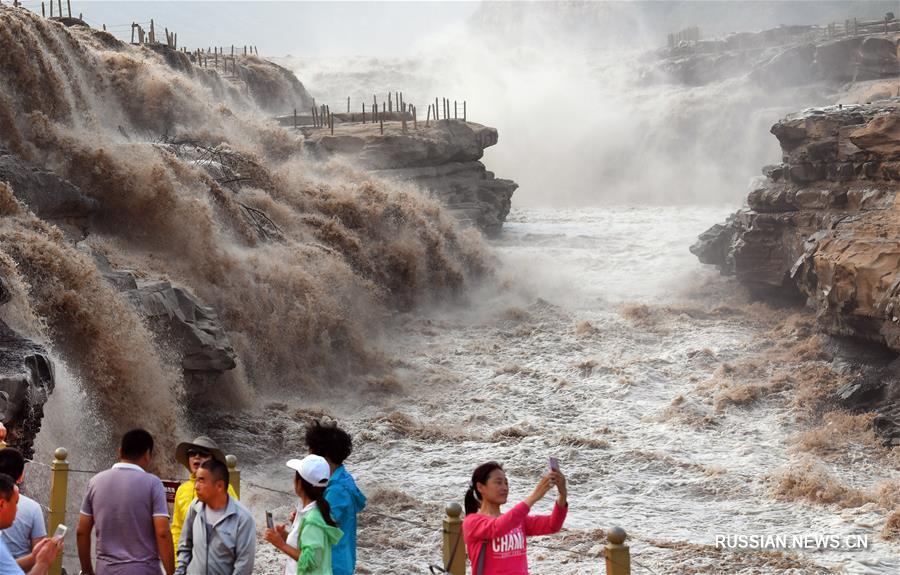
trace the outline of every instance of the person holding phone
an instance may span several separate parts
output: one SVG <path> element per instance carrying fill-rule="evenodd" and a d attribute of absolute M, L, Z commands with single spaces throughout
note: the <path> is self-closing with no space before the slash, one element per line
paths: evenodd
<path fill-rule="evenodd" d="M 300 500 L 299 508 L 293 519 L 290 532 L 285 524 L 265 529 L 264 538 L 275 547 L 288 556 L 284 570 L 285 575 L 333 575 L 332 562 L 332 547 L 342 538 L 343 533 L 330 513 L 330 506 L 325 497 L 325 492 L 331 473 L 328 463 L 323 457 L 316 455 L 308 455 L 302 459 L 290 459 L 286 465 L 294 471 L 294 489 Z"/>
<path fill-rule="evenodd" d="M 15 520 L 10 527 L 0 530 L 0 537 L 23 571 L 31 569 L 35 563 L 35 559 L 33 551 L 38 542 L 47 537 L 47 533 L 44 516 L 39 503 L 20 493 Z M 25 475 L 25 458 L 19 451 L 13 448 L 0 449 L 0 472 L 13 477 L 18 485 L 22 485 Z"/>
<path fill-rule="evenodd" d="M 16 516 L 19 499 L 18 487 L 13 478 L 6 474 L 0 473 L 0 529 L 5 529 L 11 526 Z M 43 537 L 33 548 L 34 562 L 27 575 L 46 575 L 55 559 L 61 551 L 63 546 L 62 537 L 56 537 L 48 539 Z M 0 574 L 9 575 L 24 574 L 23 569 L 18 565 L 4 542 L 0 538 Z"/>
<path fill-rule="evenodd" d="M 556 534 L 561 528 L 568 511 L 566 478 L 557 467 L 542 476 L 530 495 L 504 514 L 500 507 L 508 501 L 509 483 L 501 464 L 491 461 L 478 466 L 473 472 L 470 485 L 465 496 L 465 506 L 466 516 L 463 523 L 463 535 L 469 558 L 473 566 L 473 575 L 528 575 L 526 536 Z M 550 515 L 530 515 L 531 508 L 555 486 L 557 490 L 556 502 Z"/>

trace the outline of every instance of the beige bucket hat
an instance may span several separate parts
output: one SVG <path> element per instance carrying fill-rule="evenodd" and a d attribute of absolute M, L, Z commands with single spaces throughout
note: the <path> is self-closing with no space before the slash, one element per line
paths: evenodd
<path fill-rule="evenodd" d="M 214 459 L 218 460 L 224 463 L 226 462 L 225 455 L 219 448 L 217 444 L 210 438 L 206 436 L 198 436 L 191 442 L 182 442 L 177 445 L 175 457 L 177 461 L 190 471 L 187 452 L 192 449 L 201 449 L 210 452 Z"/>

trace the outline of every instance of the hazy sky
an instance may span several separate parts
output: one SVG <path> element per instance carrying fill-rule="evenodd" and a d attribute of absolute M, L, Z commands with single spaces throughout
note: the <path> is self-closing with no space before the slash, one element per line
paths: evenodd
<path fill-rule="evenodd" d="M 103 24 L 121 39 L 130 40 L 130 22 L 135 21 L 148 25 L 152 17 L 161 31 L 165 27 L 178 32 L 180 45 L 188 48 L 252 44 L 258 46 L 261 55 L 328 56 L 364 55 L 379 56 L 414 56 L 426 44 L 433 45 L 436 37 L 453 37 L 481 7 L 481 2 L 457 1 L 353 2 L 224 0 L 148 1 L 91 1 L 71 0 L 73 14 L 82 13 L 87 22 L 99 28 Z M 696 24 L 701 25 L 705 36 L 735 31 L 756 30 L 781 24 L 822 24 L 854 16 L 883 17 L 885 9 L 895 9 L 897 2 L 871 1 L 765 1 L 720 0 L 708 1 L 612 2 L 596 13 L 620 14 L 624 6 L 632 7 L 654 42 L 663 46 L 667 32 Z M 603 33 L 589 17 L 570 23 L 581 32 Z M 492 35 L 499 27 L 516 25 L 514 19 L 493 22 L 479 33 Z M 23 0 L 24 7 L 40 13 L 40 0 Z M 570 7 L 577 2 L 562 2 Z M 480 14 L 497 12 L 481 10 Z"/>
<path fill-rule="evenodd" d="M 334 56 L 370 53 L 386 56 L 399 56 L 409 53 L 419 40 L 462 24 L 479 7 L 476 2 L 324 2 L 221 1 L 89 1 L 71 0 L 73 14 L 82 13 L 87 22 L 98 28 L 104 23 L 121 39 L 130 40 L 130 22 L 135 21 L 148 24 L 152 17 L 160 31 L 165 27 L 178 32 L 180 45 L 190 48 L 212 45 L 255 44 L 262 55 L 281 56 L 288 54 L 314 56 Z M 33 0 L 22 2 L 28 8 L 40 12 L 40 2 Z"/>

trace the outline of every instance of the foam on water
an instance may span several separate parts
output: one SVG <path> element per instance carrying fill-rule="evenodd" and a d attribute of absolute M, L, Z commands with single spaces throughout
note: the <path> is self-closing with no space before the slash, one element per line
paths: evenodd
<path fill-rule="evenodd" d="M 417 572 L 439 557 L 439 526 L 444 502 L 461 500 L 472 469 L 483 460 L 503 461 L 512 483 L 511 503 L 525 496 L 544 469 L 547 455 L 558 456 L 569 476 L 571 509 L 564 534 L 536 541 L 529 556 L 535 573 L 593 573 L 599 568 L 600 528 L 621 524 L 632 536 L 632 556 L 658 573 L 749 573 L 772 572 L 820 573 L 830 568 L 849 573 L 896 573 L 898 544 L 884 541 L 879 534 L 888 511 L 872 494 L 858 507 L 812 503 L 776 492 L 780 473 L 813 474 L 806 466 L 813 456 L 791 448 L 806 424 L 790 401 L 790 391 L 743 405 L 716 409 L 715 396 L 702 388 L 724 365 L 757 360 L 764 370 L 778 368 L 778 362 L 767 363 L 769 328 L 796 311 L 770 311 L 742 295 L 738 285 L 699 265 L 686 248 L 709 221 L 718 221 L 730 208 L 620 208 L 571 211 L 515 210 L 503 235 L 494 243 L 505 285 L 460 309 L 450 306 L 398 319 L 401 335 L 391 346 L 402 394 L 362 393 L 358 401 L 345 397 L 318 404 L 273 405 L 266 417 L 278 417 L 288 452 L 244 473 L 248 481 L 288 489 L 290 479 L 280 459 L 302 448 L 300 427 L 314 407 L 332 414 L 355 433 L 356 449 L 348 464 L 365 491 L 376 496 L 369 510 L 425 523 L 431 530 L 364 512 L 360 532 L 360 561 L 365 573 Z M 799 555 L 715 551 L 715 534 L 808 534 L 869 535 L 868 551 L 829 551 Z M 868 495 L 899 475 L 873 450 L 849 463 L 812 462 L 846 487 Z M 291 499 L 248 487 L 250 501 L 286 512 Z M 260 561 L 278 563 L 280 559 L 263 546 Z M 221 432 L 239 449 L 242 439 L 231 430 Z"/>

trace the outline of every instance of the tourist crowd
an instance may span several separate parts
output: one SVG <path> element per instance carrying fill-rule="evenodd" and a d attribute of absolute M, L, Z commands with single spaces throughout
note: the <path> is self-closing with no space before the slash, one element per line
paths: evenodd
<path fill-rule="evenodd" d="M 256 523 L 230 483 L 224 454 L 212 439 L 202 436 L 176 446 L 175 459 L 187 469 L 190 478 L 178 487 L 170 517 L 163 481 L 147 471 L 154 455 L 154 437 L 141 428 L 122 435 L 116 464 L 91 478 L 81 505 L 76 540 L 82 575 L 249 575 L 254 572 L 257 538 Z M 298 499 L 289 524 L 276 524 L 267 511 L 264 540 L 285 555 L 283 574 L 350 575 L 356 570 L 357 514 L 363 510 L 367 500 L 343 464 L 353 449 L 350 434 L 335 425 L 316 422 L 306 428 L 307 456 L 285 462 L 293 472 L 293 490 Z M 473 575 L 528 575 L 525 537 L 559 532 L 567 513 L 566 477 L 555 466 L 541 478 L 531 495 L 504 514 L 499 508 L 507 501 L 509 487 L 502 465 L 491 461 L 476 468 L 465 497 L 467 515 L 463 524 L 464 541 L 473 565 Z M 65 527 L 48 537 L 40 504 L 19 493 L 18 485 L 24 480 L 26 459 L 15 448 L 0 449 L 0 575 L 45 575 L 62 550 Z M 555 486 L 558 494 L 552 513 L 546 516 L 530 515 L 531 507 Z M 0 441 L 5 432 L 0 424 Z"/>

